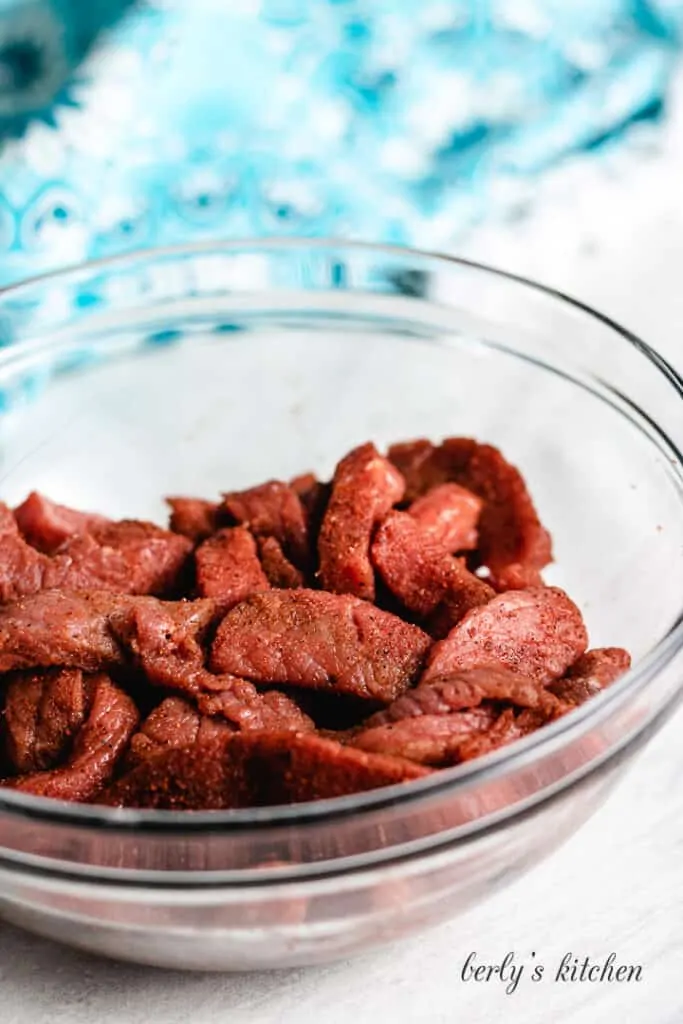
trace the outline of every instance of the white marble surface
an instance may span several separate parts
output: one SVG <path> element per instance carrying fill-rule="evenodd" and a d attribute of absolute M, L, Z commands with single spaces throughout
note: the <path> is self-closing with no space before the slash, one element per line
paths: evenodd
<path fill-rule="evenodd" d="M 376 1021 L 487 1024 L 503 1019 L 509 1024 L 627 1024 L 676 1024 L 682 1020 L 683 904 L 683 713 L 679 713 L 651 744 L 598 815 L 559 852 L 511 888 L 452 924 L 362 960 L 308 971 L 235 976 L 183 975 L 100 962 L 0 926 L 0 1014 L 4 1024 L 87 1024 L 101 1022 L 192 1024 L 282 1022 L 286 1024 L 372 1024 Z M 683 257 L 683 201 L 680 190 L 682 118 L 675 110 L 660 154 L 648 155 L 618 179 L 603 174 L 577 188 L 569 176 L 559 176 L 553 191 L 524 229 L 485 231 L 467 247 L 468 254 L 535 277 L 591 302 L 641 334 L 683 371 L 683 291 L 680 280 Z M 462 983 L 459 968 L 472 950 L 494 963 L 510 951 L 526 962 L 533 950 L 549 976 L 565 953 L 600 958 L 614 951 L 620 963 L 643 965 L 640 984 L 532 983 L 524 976 L 514 994 L 506 994 L 501 983 Z"/>

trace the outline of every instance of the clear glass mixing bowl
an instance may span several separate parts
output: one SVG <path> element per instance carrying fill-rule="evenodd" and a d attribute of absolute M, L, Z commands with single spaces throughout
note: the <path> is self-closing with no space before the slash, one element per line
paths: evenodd
<path fill-rule="evenodd" d="M 674 371 L 643 343 L 593 311 L 530 283 L 470 263 L 402 250 L 326 242 L 210 243 L 136 255 L 33 281 L 0 294 L 0 495 L 14 503 L 35 487 L 66 503 L 119 515 L 164 519 L 164 493 L 205 494 L 312 469 L 325 477 L 340 454 L 367 438 L 382 444 L 418 436 L 472 435 L 498 445 L 521 467 L 555 540 L 556 561 L 547 579 L 567 588 L 585 610 L 593 645 L 626 645 L 634 653 L 634 668 L 607 692 L 556 724 L 492 756 L 412 784 L 310 805 L 195 815 L 74 807 L 0 790 L 0 915 L 46 936 L 116 957 L 173 967 L 235 969 L 308 964 L 348 955 L 453 915 L 524 871 L 574 831 L 599 803 L 623 766 L 672 709 L 683 688 L 683 385 Z"/>

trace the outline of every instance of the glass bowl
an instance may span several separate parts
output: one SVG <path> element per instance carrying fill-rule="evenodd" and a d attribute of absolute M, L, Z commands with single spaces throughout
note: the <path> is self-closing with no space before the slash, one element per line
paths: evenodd
<path fill-rule="evenodd" d="M 0 294 L 0 460 L 3 500 L 18 502 L 34 487 L 63 502 L 119 516 L 165 519 L 164 493 L 205 495 L 311 469 L 325 477 L 341 454 L 357 443 L 465 434 L 497 444 L 522 470 L 555 541 L 556 559 L 547 580 L 565 587 L 584 609 L 593 645 L 624 645 L 634 654 L 634 667 L 617 684 L 569 716 L 496 754 L 407 785 L 309 805 L 214 813 L 134 812 L 61 804 L 0 789 L 0 914 L 40 934 L 99 953 L 149 964 L 196 969 L 243 969 L 311 964 L 356 953 L 455 915 L 533 865 L 577 829 L 602 800 L 617 776 L 672 710 L 683 691 L 683 384 L 674 371 L 642 342 L 595 312 L 535 284 L 466 262 L 403 250 L 326 241 L 214 243 L 134 255 L 31 281 Z"/>

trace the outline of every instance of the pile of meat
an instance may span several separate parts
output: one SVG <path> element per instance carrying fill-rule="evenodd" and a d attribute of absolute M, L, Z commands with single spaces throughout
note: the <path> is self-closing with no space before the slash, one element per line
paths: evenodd
<path fill-rule="evenodd" d="M 630 664 L 621 648 L 590 650 L 581 612 L 562 590 L 544 585 L 540 572 L 551 559 L 551 545 L 520 475 L 493 446 L 453 437 L 436 446 L 424 440 L 394 445 L 384 457 L 370 442 L 343 457 L 330 484 L 309 475 L 224 494 L 221 501 L 170 497 L 170 528 L 75 511 L 33 493 L 15 511 L 0 505 L 0 776 L 4 786 L 40 796 L 120 807 L 214 809 L 269 805 L 333 797 L 401 782 L 487 754 L 557 719 L 615 680 Z"/>

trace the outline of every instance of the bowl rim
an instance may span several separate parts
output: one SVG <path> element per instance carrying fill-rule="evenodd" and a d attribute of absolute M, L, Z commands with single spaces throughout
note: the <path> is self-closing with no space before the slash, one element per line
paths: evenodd
<path fill-rule="evenodd" d="M 395 807 L 406 808 L 424 799 L 458 791 L 464 793 L 481 783 L 503 778 L 509 770 L 533 763 L 569 734 L 578 733 L 609 718 L 612 710 L 626 701 L 683 650 L 683 607 L 665 635 L 616 683 L 563 718 L 500 750 L 465 764 L 439 770 L 426 777 L 352 795 L 290 805 L 216 811 L 178 811 L 114 809 L 96 805 L 77 804 L 15 792 L 0 786 L 0 812 L 32 821 L 119 833 L 193 835 L 207 830 L 224 837 L 237 833 L 320 823 L 331 824 L 357 815 Z M 334 250 L 343 253 L 367 253 L 434 262 L 438 265 L 462 267 L 521 286 L 599 322 L 646 358 L 683 400 L 683 377 L 659 352 L 614 319 L 560 290 L 527 277 L 474 260 L 412 247 L 333 238 L 272 237 L 236 239 L 207 239 L 191 243 L 142 248 L 41 273 L 0 288 L 0 312 L 4 302 L 44 284 L 69 284 L 69 280 L 90 272 L 172 257 L 220 251 L 227 252 Z M 527 800 L 495 813 L 495 823 L 485 814 L 471 823 L 477 830 L 492 827 L 528 811 Z M 595 772 L 625 745 L 611 745 L 600 759 L 587 765 L 581 776 Z M 683 454 L 666 434 L 662 435 L 679 463 L 677 467 L 683 474 Z M 21 341 L 0 351 L 0 365 L 22 345 Z M 575 783 L 570 775 L 555 784 L 561 791 Z M 554 796 L 541 789 L 532 803 Z M 649 727 L 646 721 L 627 742 Z"/>

